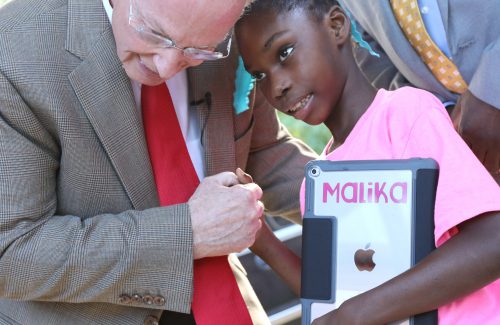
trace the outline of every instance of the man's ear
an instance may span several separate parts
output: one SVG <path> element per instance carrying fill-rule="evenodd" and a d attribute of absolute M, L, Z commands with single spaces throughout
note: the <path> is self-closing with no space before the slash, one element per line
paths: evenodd
<path fill-rule="evenodd" d="M 343 44 L 347 40 L 351 40 L 350 20 L 341 8 L 337 4 L 331 8 L 325 16 L 325 23 L 332 34 L 332 36 L 336 39 L 336 43 Z"/>

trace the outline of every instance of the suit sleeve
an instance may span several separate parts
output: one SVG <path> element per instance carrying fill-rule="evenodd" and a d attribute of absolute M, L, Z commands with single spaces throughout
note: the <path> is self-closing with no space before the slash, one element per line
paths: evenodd
<path fill-rule="evenodd" d="M 165 297 L 164 304 L 145 305 L 141 302 L 131 306 L 189 312 L 192 292 L 192 237 L 188 205 L 178 205 L 166 208 L 155 208 L 142 211 L 130 210 L 115 214 L 101 214 L 93 216 L 58 215 L 58 201 L 57 196 L 61 154 L 57 137 L 53 136 L 40 117 L 35 115 L 7 79 L 0 72 L 0 296 L 4 299 L 42 301 L 53 301 L 73 303 L 100 302 L 115 304 L 126 304 L 119 298 L 124 294 L 131 296 L 136 293 L 142 296 L 148 294 Z"/>
<path fill-rule="evenodd" d="M 405 86 L 411 86 L 411 84 L 399 71 L 379 44 L 369 33 L 363 30 L 361 26 L 357 23 L 358 29 L 364 39 L 380 57 L 373 56 L 365 49 L 359 46 L 355 46 L 354 51 L 354 55 L 357 63 L 360 69 L 371 84 L 378 89 L 383 88 L 383 89 L 392 90 Z"/>
<path fill-rule="evenodd" d="M 500 92 L 497 90 L 500 89 L 500 79 L 496 67 L 500 67 L 500 41 L 497 40 L 486 47 L 482 54 L 477 68 L 473 76 L 469 85 L 469 89 L 476 97 L 500 110 Z"/>
<path fill-rule="evenodd" d="M 263 188 L 264 194 L 263 203 L 270 214 L 282 216 L 296 223 L 301 223 L 301 218 L 299 210 L 299 189 L 304 176 L 304 168 L 307 162 L 318 157 L 313 150 L 301 141 L 291 136 L 287 129 L 279 122 L 276 111 L 267 101 L 257 87 L 254 111 L 254 125 L 247 167 L 248 172 L 254 176 L 254 180 Z"/>

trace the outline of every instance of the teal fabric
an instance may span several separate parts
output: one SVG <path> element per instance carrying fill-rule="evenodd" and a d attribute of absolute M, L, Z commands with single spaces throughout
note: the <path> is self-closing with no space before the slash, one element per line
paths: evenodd
<path fill-rule="evenodd" d="M 355 20 L 352 15 L 345 7 L 340 1 L 339 3 L 340 5 L 346 14 L 349 18 L 351 23 L 351 34 L 353 41 L 357 43 L 360 46 L 368 50 L 370 54 L 376 57 L 380 58 L 380 55 L 373 50 L 369 43 L 364 40 L 363 39 L 361 34 L 357 28 L 357 25 Z"/>
<path fill-rule="evenodd" d="M 233 99 L 233 104 L 236 115 L 240 114 L 245 111 L 249 109 L 249 96 L 255 85 L 255 79 L 248 73 L 244 67 L 243 61 L 240 56 L 238 60 L 238 65 L 236 73 L 235 88 Z"/>

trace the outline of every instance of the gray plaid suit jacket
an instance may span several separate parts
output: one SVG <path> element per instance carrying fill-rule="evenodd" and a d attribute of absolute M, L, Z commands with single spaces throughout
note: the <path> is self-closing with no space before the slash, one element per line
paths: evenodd
<path fill-rule="evenodd" d="M 192 236 L 188 206 L 184 204 L 167 207 L 159 207 L 139 111 L 135 107 L 130 82 L 117 57 L 112 31 L 100 0 L 15 0 L 0 9 L 0 324 L 142 324 L 148 316 L 159 317 L 163 310 L 189 312 L 192 296 Z M 315 156 L 305 145 L 293 139 L 278 121 L 274 110 L 257 94 L 252 94 L 251 109 L 236 116 L 231 105 L 237 57 L 233 54 L 229 59 L 205 64 L 188 71 L 191 108 L 199 113 L 200 125 L 206 125 L 203 134 L 207 175 L 241 167 L 249 172 L 265 191 L 264 202 L 270 213 L 297 217 L 297 195 L 306 162 Z M 256 323 L 267 322 L 251 288 L 237 259 L 232 257 L 232 267 Z M 147 299 L 123 299 L 123 295 L 153 298 L 154 303 Z M 199 100 L 211 92 L 211 105 Z"/>

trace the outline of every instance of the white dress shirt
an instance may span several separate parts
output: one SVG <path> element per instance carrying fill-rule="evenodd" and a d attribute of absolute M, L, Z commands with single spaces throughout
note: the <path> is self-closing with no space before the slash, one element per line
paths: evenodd
<path fill-rule="evenodd" d="M 451 53 L 448 45 L 446 32 L 437 0 L 418 0 L 419 7 L 421 14 L 425 27 L 431 38 L 434 42 L 441 50 L 447 57 L 451 59 Z"/>
<path fill-rule="evenodd" d="M 188 97 L 188 87 L 187 74 L 186 70 L 183 70 L 166 81 L 174 106 L 181 130 L 183 134 L 190 157 L 197 174 L 200 180 L 204 179 L 205 174 L 204 165 L 204 150 L 201 143 L 201 129 L 195 112 L 191 112 L 189 108 Z M 141 109 L 141 84 L 131 79 L 136 105 L 139 110 Z M 112 21 L 112 8 L 108 0 L 103 0 L 103 4 L 110 22 Z"/>

